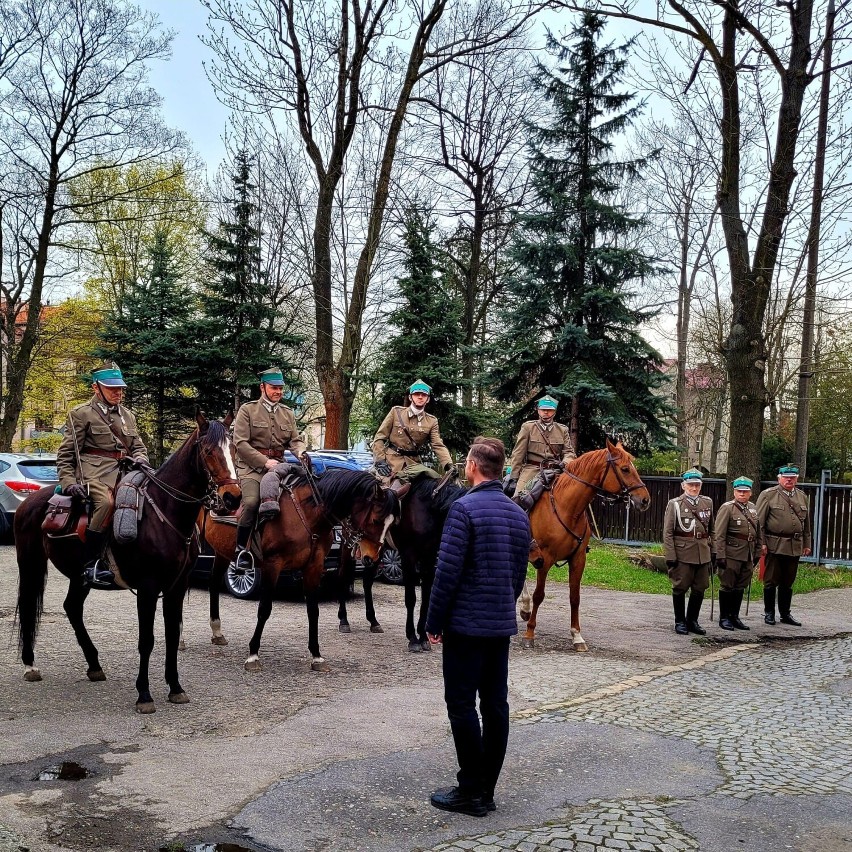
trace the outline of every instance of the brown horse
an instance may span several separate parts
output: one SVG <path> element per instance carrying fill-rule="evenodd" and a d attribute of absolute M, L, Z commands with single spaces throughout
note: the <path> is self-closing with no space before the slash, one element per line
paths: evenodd
<path fill-rule="evenodd" d="M 279 500 L 280 513 L 260 525 L 258 555 L 261 565 L 261 581 L 257 626 L 250 642 L 245 669 L 252 672 L 260 671 L 259 649 L 264 626 L 271 613 L 273 596 L 282 570 L 301 574 L 309 625 L 308 645 L 314 671 L 330 671 L 329 666 L 321 656 L 318 638 L 318 594 L 325 558 L 332 546 L 334 525 L 342 525 L 344 533 L 343 546 L 360 551 L 363 562 L 377 561 L 389 526 L 399 514 L 399 503 L 395 494 L 381 486 L 371 473 L 333 468 L 315 478 L 305 478 L 290 491 L 284 489 Z M 218 595 L 224 570 L 235 552 L 236 528 L 233 524 L 216 522 L 214 514 L 203 520 L 205 538 L 216 553 L 210 586 L 212 641 L 216 644 L 227 644 L 221 632 L 218 608 Z"/>
<path fill-rule="evenodd" d="M 200 412 L 196 414 L 197 428 L 174 454 L 156 471 L 146 470 L 146 498 L 136 540 L 130 544 L 110 543 L 107 558 L 125 585 L 136 590 L 139 635 L 138 646 L 140 661 L 136 687 L 138 694 L 136 709 L 142 713 L 153 713 L 156 708 L 149 690 L 148 664 L 154 644 L 154 623 L 158 598 L 162 595 L 166 642 L 165 677 L 170 689 L 168 700 L 179 705 L 189 700 L 178 679 L 177 657 L 183 604 L 191 567 L 198 555 L 198 540 L 194 529 L 199 506 L 216 495 L 227 507 L 237 505 L 240 495 L 231 456 L 229 433 L 230 417 L 224 422 L 208 421 Z M 54 487 L 47 487 L 27 498 L 17 511 L 14 524 L 19 576 L 17 612 L 20 644 L 27 682 L 41 680 L 41 673 L 34 666 L 34 647 L 42 611 L 48 559 L 71 581 L 63 606 L 88 664 L 87 675 L 90 681 L 106 680 L 96 650 L 83 621 L 83 606 L 91 588 L 82 582 L 83 546 L 77 535 L 59 538 L 46 537 L 40 528 Z"/>
<path fill-rule="evenodd" d="M 632 457 L 620 443 L 614 445 L 607 439 L 607 448 L 586 453 L 566 465 L 565 472 L 558 476 L 552 489 L 541 496 L 529 514 L 533 539 L 529 557 L 537 572 L 536 586 L 532 598 L 532 612 L 525 611 L 522 596 L 521 617 L 528 622 L 521 644 L 527 648 L 533 648 L 538 609 L 544 599 L 547 574 L 555 563 L 568 561 L 569 575 L 572 644 L 576 651 L 588 651 L 580 631 L 579 610 L 581 581 L 585 565 L 587 548 L 591 533 L 587 510 L 595 495 L 610 500 L 621 499 L 643 512 L 650 507 L 650 496 L 633 463 Z"/>

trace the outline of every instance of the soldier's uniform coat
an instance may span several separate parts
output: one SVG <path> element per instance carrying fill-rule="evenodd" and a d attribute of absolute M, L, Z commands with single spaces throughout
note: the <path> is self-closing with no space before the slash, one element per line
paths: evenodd
<path fill-rule="evenodd" d="M 110 491 L 115 487 L 119 477 L 118 461 L 125 456 L 140 457 L 148 460 L 147 450 L 138 433 L 136 418 L 130 410 L 121 405 L 107 406 L 94 395 L 89 401 L 73 408 L 67 418 L 64 436 L 57 452 L 57 468 L 60 485 L 65 488 L 77 482 L 86 485 L 94 505 L 90 526 L 93 531 L 102 531 L 108 518 L 111 507 Z M 110 423 L 124 439 L 124 443 L 110 428 Z M 75 437 L 80 456 L 78 465 Z"/>
<path fill-rule="evenodd" d="M 757 511 L 754 503 L 741 504 L 734 500 L 730 500 L 721 506 L 715 519 L 714 528 L 714 541 L 717 560 L 725 562 L 725 567 L 719 569 L 720 591 L 745 590 L 748 586 L 753 574 L 754 563 L 759 559 L 763 543 L 763 538 Z"/>
<path fill-rule="evenodd" d="M 517 480 L 517 492 L 521 493 L 532 479 L 539 473 L 541 461 L 559 461 L 566 462 L 576 458 L 568 427 L 555 421 L 546 426 L 539 420 L 532 420 L 524 423 L 519 432 L 510 460 L 511 478 Z"/>
<path fill-rule="evenodd" d="M 807 498 L 801 490 L 795 489 L 790 493 L 778 485 L 762 491 L 757 500 L 756 509 L 767 551 L 764 585 L 769 588 L 773 587 L 792 588 L 797 573 L 798 563 L 804 548 L 811 548 L 811 532 Z"/>
<path fill-rule="evenodd" d="M 242 404 L 235 418 L 233 436 L 237 459 L 236 467 L 242 493 L 240 526 L 253 525 L 260 499 L 260 482 L 266 471 L 265 464 L 268 459 L 283 460 L 285 450 L 289 450 L 298 458 L 305 450 L 305 443 L 300 437 L 292 409 L 280 403 L 267 409 L 262 398 Z"/>
<path fill-rule="evenodd" d="M 436 455 L 441 470 L 452 463 L 451 455 L 441 439 L 437 417 L 424 412 L 419 417 L 411 411 L 411 406 L 394 406 L 385 418 L 377 431 L 372 444 L 374 463 L 386 461 L 390 467 L 393 475 L 398 475 L 414 465 L 422 465 L 420 454 L 430 447 Z M 403 454 L 412 451 L 412 455 Z"/>
<path fill-rule="evenodd" d="M 666 563 L 676 563 L 675 567 L 670 566 L 668 572 L 674 592 L 685 592 L 690 589 L 696 592 L 704 592 L 710 585 L 710 566 L 713 547 L 714 518 L 712 500 L 700 494 L 695 505 L 683 494 L 670 500 L 666 508 L 663 527 L 663 544 Z"/>

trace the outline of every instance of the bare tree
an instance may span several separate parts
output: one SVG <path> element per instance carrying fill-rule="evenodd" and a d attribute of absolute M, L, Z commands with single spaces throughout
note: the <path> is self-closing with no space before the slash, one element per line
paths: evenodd
<path fill-rule="evenodd" d="M 37 342 L 46 283 L 55 264 L 54 251 L 60 230 L 81 215 L 66 192 L 70 182 L 100 170 L 167 157 L 178 147 L 179 137 L 164 130 L 158 119 L 159 96 L 146 85 L 147 62 L 168 57 L 171 34 L 161 31 L 156 16 L 116 0 L 47 0 L 41 4 L 19 3 L 12 24 L 26 41 L 26 50 L 3 77 L 0 104 L 0 162 L 4 175 L 0 208 L 3 212 L 2 276 L 4 369 L 6 381 L 0 425 L 0 448 L 10 448 L 20 414 L 27 374 Z"/>

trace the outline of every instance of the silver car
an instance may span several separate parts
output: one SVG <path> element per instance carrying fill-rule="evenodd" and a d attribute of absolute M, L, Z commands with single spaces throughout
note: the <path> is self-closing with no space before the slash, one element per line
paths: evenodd
<path fill-rule="evenodd" d="M 46 486 L 54 486 L 58 484 L 58 479 L 55 454 L 0 453 L 0 537 L 7 541 L 10 535 L 15 512 L 26 497 Z"/>

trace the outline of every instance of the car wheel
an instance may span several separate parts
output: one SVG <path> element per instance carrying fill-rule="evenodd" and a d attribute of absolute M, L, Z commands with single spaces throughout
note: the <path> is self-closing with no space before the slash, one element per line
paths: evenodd
<path fill-rule="evenodd" d="M 403 583 L 403 573 L 400 553 L 396 549 L 388 548 L 384 549 L 380 562 L 380 577 L 389 583 L 399 585 Z"/>
<path fill-rule="evenodd" d="M 258 566 L 254 563 L 248 568 L 237 568 L 231 563 L 226 570 L 224 581 L 228 591 L 232 596 L 242 599 L 253 599 L 259 595 L 261 580 L 261 574 Z"/>

